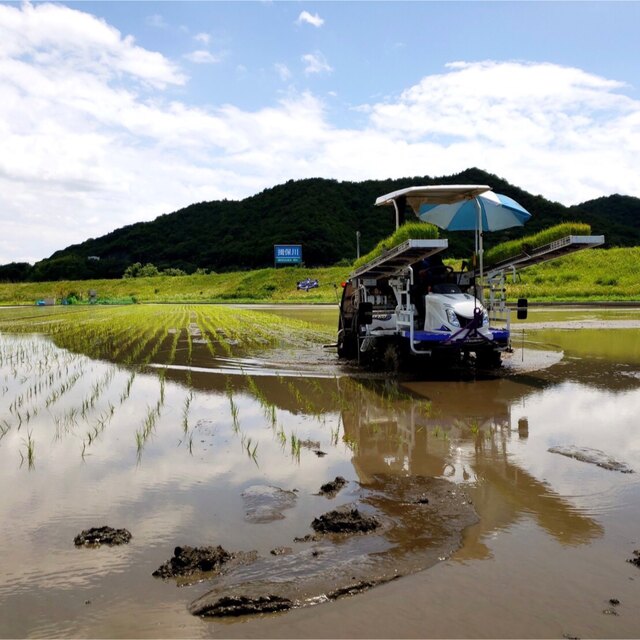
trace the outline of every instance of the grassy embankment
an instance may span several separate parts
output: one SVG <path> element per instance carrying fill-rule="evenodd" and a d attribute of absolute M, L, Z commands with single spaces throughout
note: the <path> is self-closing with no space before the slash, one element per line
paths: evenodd
<path fill-rule="evenodd" d="M 69 282 L 0 284 L 0 304 L 34 304 L 35 300 L 46 297 L 60 298 L 76 292 L 86 301 L 88 290 L 95 289 L 100 298 L 126 302 L 134 298 L 139 302 L 249 302 L 272 303 L 335 303 L 341 293 L 340 284 L 349 274 L 351 267 L 336 267 L 313 269 L 288 267 L 234 273 L 175 277 L 163 276 L 147 278 Z M 508 299 L 523 297 L 539 302 L 640 301 L 640 279 L 637 274 L 640 261 L 640 247 L 629 248 L 597 249 L 584 251 L 547 263 L 521 270 L 516 283 L 508 283 Z M 307 278 L 318 279 L 320 286 L 307 292 L 296 290 L 296 282 Z"/>

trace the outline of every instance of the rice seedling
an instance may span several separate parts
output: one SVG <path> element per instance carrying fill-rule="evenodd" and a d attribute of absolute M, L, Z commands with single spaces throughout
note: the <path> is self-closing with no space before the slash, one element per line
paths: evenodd
<path fill-rule="evenodd" d="M 240 431 L 240 426 L 238 414 L 238 408 L 233 399 L 234 398 L 229 398 L 230 405 L 230 409 L 232 420 L 232 427 L 234 432 L 237 433 Z"/>
<path fill-rule="evenodd" d="M 428 223 L 414 222 L 416 223 L 406 223 L 401 226 L 392 234 L 378 243 L 374 249 L 354 262 L 354 269 L 370 261 L 396 246 L 409 239 L 435 239 L 439 237 L 439 231 L 436 226 Z"/>
<path fill-rule="evenodd" d="M 330 432 L 330 441 L 332 445 L 333 446 L 337 446 L 339 441 L 340 436 L 341 420 L 340 420 L 335 430 L 332 428 Z"/>
<path fill-rule="evenodd" d="M 290 439 L 291 453 L 292 457 L 296 459 L 299 463 L 301 452 L 301 441 L 296 435 L 292 433 Z"/>
<path fill-rule="evenodd" d="M 580 223 L 563 223 L 543 230 L 535 234 L 529 235 L 518 239 L 505 242 L 491 248 L 485 252 L 484 259 L 486 265 L 490 265 L 498 263 L 523 253 L 528 253 L 532 250 L 550 243 L 570 235 L 591 235 L 591 225 Z"/>
<path fill-rule="evenodd" d="M 189 428 L 189 423 L 188 418 L 190 405 L 192 401 L 193 397 L 193 393 L 194 392 L 190 391 L 185 398 L 183 406 L 182 417 L 183 415 L 182 422 L 183 430 L 186 435 Z"/>
<path fill-rule="evenodd" d="M 32 432 L 28 430 L 26 439 L 23 437 L 23 442 L 25 446 L 26 450 L 26 454 L 28 465 L 29 470 L 32 470 L 35 466 L 35 442 L 32 436 Z M 24 457 L 21 451 L 20 453 L 22 462 L 24 462 Z"/>

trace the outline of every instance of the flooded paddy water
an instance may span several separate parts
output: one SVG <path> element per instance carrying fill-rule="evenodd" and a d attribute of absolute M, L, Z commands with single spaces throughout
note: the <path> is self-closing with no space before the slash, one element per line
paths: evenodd
<path fill-rule="evenodd" d="M 394 378 L 338 364 L 335 352 L 322 346 L 334 340 L 335 308 L 243 308 L 168 305 L 112 308 L 28 308 L 0 310 L 0 512 L 1 516 L 0 637 L 639 637 L 640 568 L 629 562 L 640 547 L 640 310 L 533 309 L 527 322 L 514 326 L 514 351 L 498 376 L 475 376 L 471 373 Z M 155 577 L 151 574 L 189 548 L 221 545 L 221 560 L 176 577 Z M 126 529 L 133 535 L 126 545 L 76 546 L 73 539 L 83 530 L 104 525 Z M 289 609 L 278 613 L 213 618 L 201 615 L 249 610 L 251 606 Z M 357 533 L 324 531 L 347 521 L 361 523 Z"/>

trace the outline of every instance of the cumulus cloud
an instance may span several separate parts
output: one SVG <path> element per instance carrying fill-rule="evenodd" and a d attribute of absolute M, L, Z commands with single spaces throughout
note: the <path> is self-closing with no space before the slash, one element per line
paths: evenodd
<path fill-rule="evenodd" d="M 292 76 L 290 69 L 285 64 L 281 63 L 277 63 L 273 66 L 276 72 L 282 81 L 288 81 Z"/>
<path fill-rule="evenodd" d="M 309 24 L 317 28 L 321 27 L 324 23 L 324 19 L 323 19 L 317 14 L 312 14 L 306 11 L 302 11 L 298 17 L 297 24 L 302 24 L 304 23 Z"/>
<path fill-rule="evenodd" d="M 206 33 L 202 32 L 204 33 L 199 33 L 194 36 L 194 40 L 201 43 L 206 46 L 210 44 L 211 40 L 211 38 L 210 34 Z"/>
<path fill-rule="evenodd" d="M 149 26 L 160 29 L 167 29 L 168 25 L 162 15 L 158 14 L 154 14 L 147 17 L 145 22 Z"/>
<path fill-rule="evenodd" d="M 639 194 L 640 181 L 632 175 L 633 156 L 637 161 L 640 142 L 640 103 L 623 94 L 624 84 L 576 69 L 552 64 L 484 61 L 477 63 L 458 62 L 448 65 L 446 73 L 428 76 L 393 100 L 369 106 L 370 122 L 374 128 L 418 149 L 431 141 L 438 142 L 446 166 L 460 166 L 460 157 L 474 158 L 467 163 L 491 170 L 524 187 L 568 203 L 576 203 L 602 194 L 602 183 L 611 184 L 610 190 Z"/>
<path fill-rule="evenodd" d="M 189 53 L 184 56 L 184 57 L 191 62 L 198 64 L 212 64 L 220 62 L 221 58 L 219 55 L 213 55 L 210 51 L 206 50 L 196 50 Z"/>
<path fill-rule="evenodd" d="M 561 65 L 489 61 L 451 63 L 441 73 L 427 76 L 395 97 L 359 106 L 358 124 L 338 126 L 331 121 L 335 100 L 329 110 L 318 96 L 290 88 L 283 98 L 252 111 L 226 104 L 201 109 L 171 98 L 168 88 L 188 82 L 180 68 L 162 55 L 137 46 L 134 40 L 93 16 L 59 5 L 0 5 L 0 223 L 0 262 L 40 259 L 65 246 L 139 220 L 147 220 L 197 201 L 225 198 L 241 198 L 292 178 L 319 176 L 344 180 L 450 174 L 474 165 L 497 174 L 530 191 L 569 204 L 616 192 L 640 196 L 640 101 L 633 99 L 620 82 Z M 273 67 L 283 78 L 288 70 L 284 65 Z"/>
<path fill-rule="evenodd" d="M 301 59 L 305 64 L 304 71 L 306 75 L 325 73 L 329 73 L 333 71 L 332 67 L 328 63 L 324 55 L 321 52 L 317 51 L 316 52 L 303 55 Z"/>
<path fill-rule="evenodd" d="M 119 72 L 161 88 L 169 84 L 183 84 L 185 79 L 176 66 L 159 53 L 149 51 L 136 45 L 132 36 L 124 37 L 115 29 L 96 17 L 66 7 L 48 4 L 36 5 L 23 4 L 20 8 L 6 5 L 0 5 L 0 60 L 14 60 L 11 70 L 15 71 L 18 62 L 22 62 L 25 68 L 46 69 L 50 79 L 53 74 L 63 77 L 69 72 L 82 72 L 111 77 Z"/>

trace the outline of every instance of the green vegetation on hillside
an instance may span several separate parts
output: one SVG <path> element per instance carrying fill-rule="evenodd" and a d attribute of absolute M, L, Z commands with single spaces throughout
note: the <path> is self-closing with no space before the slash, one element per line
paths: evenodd
<path fill-rule="evenodd" d="M 509 299 L 526 297 L 533 301 L 549 302 L 558 301 L 573 301 L 577 302 L 596 301 L 640 301 L 640 281 L 637 275 L 637 266 L 640 262 L 640 247 L 610 249 L 593 249 L 577 252 L 560 259 L 534 266 L 518 272 L 517 283 L 506 285 Z"/>
<path fill-rule="evenodd" d="M 640 199 L 623 196 L 613 196 L 570 208 L 526 192 L 496 176 L 477 169 L 469 169 L 455 175 L 438 177 L 416 176 L 393 180 L 369 180 L 356 183 L 317 178 L 287 182 L 240 201 L 218 201 L 197 203 L 173 213 L 162 215 L 152 221 L 132 224 L 100 237 L 70 246 L 31 266 L 22 262 L 0 266 L 0 281 L 46 281 L 121 278 L 126 269 L 136 263 L 155 265 L 160 270 L 177 269 L 193 274 L 198 268 L 221 273 L 273 266 L 273 245 L 282 243 L 301 244 L 306 267 L 324 266 L 353 261 L 356 255 L 356 232 L 360 232 L 362 253 L 367 253 L 396 227 L 393 207 L 375 207 L 374 202 L 380 195 L 409 186 L 452 183 L 488 184 L 497 192 L 513 198 L 533 214 L 526 226 L 485 234 L 486 244 L 495 244 L 540 231 L 561 221 L 573 222 L 579 220 L 590 223 L 595 233 L 606 235 L 607 247 L 640 245 Z M 462 257 L 470 255 L 474 243 L 472 231 L 447 234 L 451 256 Z M 408 207 L 400 216 L 408 221 L 417 219 Z"/>
<path fill-rule="evenodd" d="M 113 280 L 64 281 L 44 283 L 30 283 L 0 284 L 0 304 L 34 304 L 37 299 L 56 298 L 58 304 L 62 298 L 74 297 L 83 302 L 87 302 L 89 289 L 96 292 L 99 303 L 112 301 L 125 302 L 259 302 L 318 303 L 335 302 L 341 294 L 340 284 L 349 274 L 351 267 L 338 267 L 311 269 L 292 267 L 284 267 L 219 274 L 143 277 Z M 307 292 L 296 288 L 296 283 L 307 278 L 319 279 L 319 287 Z"/>
<path fill-rule="evenodd" d="M 89 290 L 96 290 L 99 301 L 178 302 L 245 302 L 268 303 L 337 303 L 341 294 L 341 282 L 347 279 L 352 266 L 313 269 L 290 267 L 205 275 L 145 277 L 115 280 L 70 281 L 43 283 L 0 284 L 0 305 L 32 305 L 40 298 L 54 297 L 58 300 L 74 295 L 82 302 L 87 302 Z M 640 301 L 640 282 L 637 277 L 637 266 L 640 262 L 640 247 L 612 249 L 594 249 L 583 251 L 546 263 L 519 271 L 515 283 L 508 281 L 508 298 L 528 297 L 531 301 L 550 301 L 627 300 Z M 307 292 L 296 288 L 296 283 L 306 278 L 318 279 L 320 286 Z"/>

